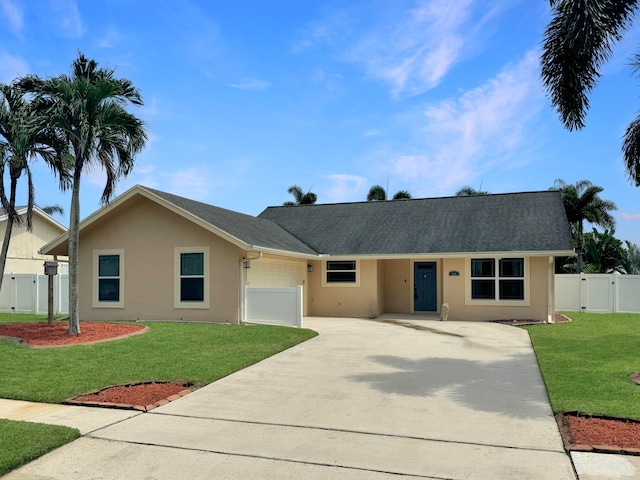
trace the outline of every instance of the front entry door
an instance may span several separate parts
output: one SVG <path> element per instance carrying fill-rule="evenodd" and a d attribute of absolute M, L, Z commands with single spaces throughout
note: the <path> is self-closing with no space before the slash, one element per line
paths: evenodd
<path fill-rule="evenodd" d="M 414 265 L 414 311 L 437 311 L 437 285 L 436 262 L 416 262 Z"/>

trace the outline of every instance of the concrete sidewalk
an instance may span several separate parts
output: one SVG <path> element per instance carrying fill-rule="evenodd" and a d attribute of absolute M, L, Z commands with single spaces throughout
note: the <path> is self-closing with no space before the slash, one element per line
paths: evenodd
<path fill-rule="evenodd" d="M 393 324 L 354 319 L 309 318 L 304 325 L 320 332 L 319 336 L 148 413 L 123 412 L 132 416 L 114 421 L 103 418 L 104 428 L 89 427 L 89 434 L 5 476 L 6 480 L 43 479 L 172 479 L 188 477 L 192 479 L 324 479 L 331 478 L 362 479 L 434 478 L 445 479 L 575 479 L 571 463 L 564 451 L 526 331 L 495 324 L 421 321 L 419 330 Z"/>

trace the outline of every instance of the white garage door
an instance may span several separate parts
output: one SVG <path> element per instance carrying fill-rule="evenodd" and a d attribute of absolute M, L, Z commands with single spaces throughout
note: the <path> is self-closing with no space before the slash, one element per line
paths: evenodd
<path fill-rule="evenodd" d="M 247 271 L 247 286 L 251 288 L 271 288 L 294 287 L 303 284 L 306 263 L 279 261 L 267 259 L 260 260 L 251 262 L 251 266 Z"/>

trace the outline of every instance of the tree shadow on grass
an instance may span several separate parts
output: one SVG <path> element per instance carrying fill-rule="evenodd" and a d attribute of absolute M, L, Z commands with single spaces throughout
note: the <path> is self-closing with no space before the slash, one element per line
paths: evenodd
<path fill-rule="evenodd" d="M 530 355 L 513 355 L 501 361 L 485 362 L 453 358 L 426 358 L 417 360 L 394 356 L 378 355 L 369 358 L 396 371 L 355 375 L 351 379 L 368 384 L 373 388 L 382 392 L 415 397 L 429 397 L 439 394 L 446 394 L 455 402 L 472 409 L 524 418 L 537 417 L 551 414 L 545 388 L 535 358 Z"/>

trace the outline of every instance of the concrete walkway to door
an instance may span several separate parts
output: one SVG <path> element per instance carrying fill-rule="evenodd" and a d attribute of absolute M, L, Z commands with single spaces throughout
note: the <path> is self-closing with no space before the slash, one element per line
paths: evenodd
<path fill-rule="evenodd" d="M 562 444 L 526 331 L 496 324 L 425 321 L 412 321 L 416 326 L 358 319 L 306 318 L 304 326 L 317 330 L 321 335 L 157 409 L 96 430 L 6 476 L 6 480 L 44 479 L 211 479 L 397 479 L 408 478 L 453 479 L 554 479 L 576 479 Z"/>

